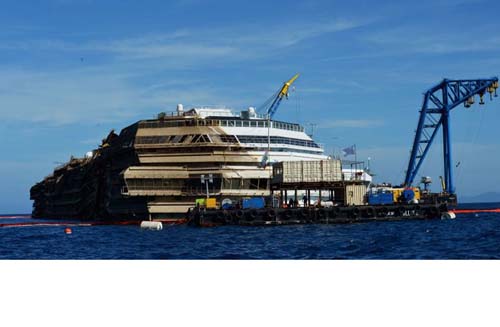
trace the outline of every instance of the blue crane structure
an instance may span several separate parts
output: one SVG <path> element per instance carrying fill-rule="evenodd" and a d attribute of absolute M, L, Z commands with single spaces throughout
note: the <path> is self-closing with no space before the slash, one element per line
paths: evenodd
<path fill-rule="evenodd" d="M 277 92 L 262 105 L 259 107 L 259 111 L 265 110 L 265 114 L 268 119 L 272 119 L 278 108 L 283 98 L 288 98 L 289 93 L 288 92 L 290 87 L 293 83 L 299 76 L 299 74 L 295 74 L 291 79 L 284 83 L 278 92 Z"/>
<path fill-rule="evenodd" d="M 444 172 L 443 191 L 448 194 L 455 194 L 453 175 L 450 122 L 450 112 L 459 105 L 463 103 L 466 108 L 470 107 L 474 102 L 475 95 L 479 95 L 480 99 L 480 104 L 484 104 L 484 95 L 487 91 L 492 99 L 493 93 L 497 96 L 496 91 L 498 87 L 498 76 L 488 79 L 460 80 L 455 80 L 445 79 L 441 82 L 425 92 L 420 116 L 406 173 L 404 185 L 409 186 L 412 184 L 441 126 L 443 131 L 443 144 Z"/>

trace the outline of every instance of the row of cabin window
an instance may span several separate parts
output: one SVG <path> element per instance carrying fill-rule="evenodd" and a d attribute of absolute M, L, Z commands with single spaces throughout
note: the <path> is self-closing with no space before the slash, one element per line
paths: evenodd
<path fill-rule="evenodd" d="M 127 179 L 127 186 L 129 190 L 158 190 L 181 189 L 188 186 L 204 189 L 204 186 L 201 185 L 200 179 Z M 257 189 L 264 190 L 268 189 L 269 179 L 263 178 L 244 179 L 240 178 L 226 178 L 222 180 L 222 189 L 234 190 L 238 189 L 257 190 Z M 214 183 L 208 186 L 213 187 L 220 188 L 220 178 L 214 178 Z"/>
<path fill-rule="evenodd" d="M 202 120 L 194 121 L 196 120 L 174 121 L 163 121 L 141 122 L 140 125 L 141 128 L 157 128 L 172 127 L 195 126 L 211 126 L 234 127 L 255 127 L 268 128 L 268 122 L 264 120 L 212 120 L 208 119 L 206 120 Z M 299 125 L 295 124 L 291 124 L 279 122 L 272 122 L 272 128 L 294 131 L 303 132 L 304 128 Z"/>
<path fill-rule="evenodd" d="M 220 126 L 225 127 L 253 127 L 268 128 L 268 121 L 252 120 L 246 121 L 248 120 L 220 120 Z M 271 127 L 273 128 L 286 130 L 293 131 L 303 132 L 303 128 L 301 126 L 294 124 L 290 124 L 278 122 L 271 122 Z"/>
<path fill-rule="evenodd" d="M 269 186 L 269 179 L 263 178 L 246 179 L 238 178 L 225 178 L 222 184 L 222 188 L 228 190 L 236 190 L 240 189 L 251 190 L 267 190 Z"/>
<path fill-rule="evenodd" d="M 127 179 L 127 186 L 129 190 L 155 190 L 159 189 L 161 190 L 174 189 L 181 189 L 184 185 L 184 180 L 180 179 Z"/>
<path fill-rule="evenodd" d="M 276 136 L 270 136 L 270 144 L 284 144 L 301 146 L 308 147 L 321 148 L 313 141 L 296 139 L 284 137 Z M 238 135 L 237 137 L 241 143 L 268 143 L 268 136 L 250 136 Z"/>
<path fill-rule="evenodd" d="M 137 144 L 166 144 L 173 143 L 171 144 L 187 143 L 211 143 L 211 138 L 217 143 L 221 142 L 224 143 L 238 143 L 237 139 L 232 135 L 211 135 L 211 136 L 197 134 L 199 135 L 171 135 L 149 136 L 139 136 L 135 139 Z"/>
<path fill-rule="evenodd" d="M 206 135 L 179 135 L 173 136 L 140 136 L 136 138 L 136 144 L 157 144 L 180 143 L 210 143 L 210 138 Z M 314 141 L 305 140 L 276 136 L 271 136 L 270 139 L 271 144 L 283 144 L 307 147 L 320 148 Z M 268 143 L 268 136 L 256 136 L 238 135 L 237 137 L 240 143 L 257 143 L 264 144 Z M 214 135 L 220 142 L 227 143 L 238 143 L 234 135 Z"/>

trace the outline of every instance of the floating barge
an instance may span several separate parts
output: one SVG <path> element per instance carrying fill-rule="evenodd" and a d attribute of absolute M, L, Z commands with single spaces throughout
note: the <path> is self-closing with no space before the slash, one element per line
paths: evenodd
<path fill-rule="evenodd" d="M 281 162 L 273 165 L 273 175 L 271 181 L 271 196 L 261 201 L 249 201 L 230 206 L 223 207 L 216 204 L 195 207 L 189 214 L 189 225 L 204 227 L 226 225 L 266 226 L 302 224 L 336 224 L 357 223 L 375 221 L 393 221 L 411 219 L 438 219 L 449 213 L 448 203 L 453 202 L 452 198 L 440 198 L 439 195 L 424 191 L 421 193 L 419 188 L 391 188 L 391 193 L 383 193 L 391 196 L 390 200 L 382 201 L 377 197 L 370 196 L 365 182 L 360 179 L 345 179 L 341 171 L 341 160 L 323 160 L 306 162 Z M 315 202 L 311 194 L 315 194 Z"/>
<path fill-rule="evenodd" d="M 322 208 L 307 207 L 299 208 L 278 208 L 254 209 L 210 210 L 195 208 L 190 213 L 190 217 L 189 224 L 193 226 L 208 227 L 226 225 L 259 226 L 293 225 L 302 224 L 339 224 L 358 223 L 378 221 L 396 221 L 412 219 L 439 219 L 449 211 L 447 204 L 429 204 L 425 205 L 407 205 L 375 206 L 353 206 Z"/>

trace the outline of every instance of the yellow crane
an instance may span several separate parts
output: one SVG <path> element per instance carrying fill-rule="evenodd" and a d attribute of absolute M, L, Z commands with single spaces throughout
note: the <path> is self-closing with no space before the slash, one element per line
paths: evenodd
<path fill-rule="evenodd" d="M 290 79 L 286 82 L 283 85 L 279 91 L 269 99 L 266 102 L 266 103 L 262 106 L 267 107 L 266 114 L 269 119 L 273 117 L 277 110 L 281 102 L 285 97 L 288 98 L 289 94 L 289 89 L 290 87 L 299 76 L 299 74 L 296 74 Z M 270 103 L 271 103 L 268 107 L 266 105 Z"/>

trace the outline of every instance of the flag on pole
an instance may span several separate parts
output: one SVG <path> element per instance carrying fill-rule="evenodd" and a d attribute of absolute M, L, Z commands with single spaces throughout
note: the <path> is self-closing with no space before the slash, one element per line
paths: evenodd
<path fill-rule="evenodd" d="M 356 154 L 356 150 L 355 145 L 352 145 L 352 146 L 342 149 L 342 150 L 344 154 L 344 158 L 345 157 L 349 155 L 354 155 Z"/>

